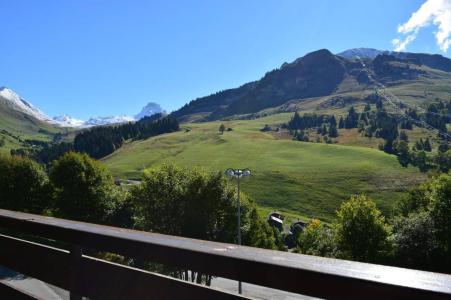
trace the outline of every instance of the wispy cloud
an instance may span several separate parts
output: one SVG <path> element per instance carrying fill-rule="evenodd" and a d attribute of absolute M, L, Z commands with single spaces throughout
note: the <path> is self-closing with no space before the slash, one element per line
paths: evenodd
<path fill-rule="evenodd" d="M 405 35 L 400 39 L 393 39 L 392 42 L 395 51 L 404 51 L 409 43 L 415 40 L 420 29 L 427 26 L 431 25 L 431 24 L 437 27 L 437 31 L 434 32 L 437 44 L 442 51 L 446 53 L 451 44 L 451 0 L 427 0 L 417 11 L 413 13 L 407 22 L 398 26 L 398 33 Z"/>

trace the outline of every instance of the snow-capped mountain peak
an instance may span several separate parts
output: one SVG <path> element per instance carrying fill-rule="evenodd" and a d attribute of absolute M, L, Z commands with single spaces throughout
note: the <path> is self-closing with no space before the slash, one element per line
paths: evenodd
<path fill-rule="evenodd" d="M 96 117 L 92 117 L 83 124 L 83 126 L 96 126 L 112 124 L 116 124 L 130 122 L 134 121 L 136 120 L 132 117 L 125 115 L 122 115 L 118 116 L 114 116 Z"/>
<path fill-rule="evenodd" d="M 166 111 L 158 104 L 153 102 L 149 102 L 141 111 L 139 114 L 135 115 L 135 119 L 138 120 L 139 120 L 147 116 L 151 116 L 158 113 L 166 113 Z"/>
<path fill-rule="evenodd" d="M 7 101 L 8 105 L 15 110 L 22 112 L 44 122 L 52 122 L 51 118 L 49 117 L 40 110 L 27 101 L 20 97 L 17 93 L 10 89 L 5 87 L 0 87 L 0 97 Z"/>
<path fill-rule="evenodd" d="M 60 126 L 65 127 L 81 127 L 83 126 L 85 122 L 82 120 L 77 119 L 67 115 L 62 115 L 64 116 L 59 116 L 53 117 L 53 119 L 54 123 Z"/>
<path fill-rule="evenodd" d="M 158 113 L 166 113 L 159 104 L 151 102 L 146 105 L 141 111 L 141 112 L 134 117 L 125 115 L 91 117 L 89 120 L 85 121 L 77 119 L 68 115 L 58 116 L 51 118 L 27 101 L 20 97 L 17 93 L 10 89 L 5 87 L 0 87 L 0 101 L 4 102 L 8 106 L 14 110 L 21 112 L 41 121 L 54 125 L 64 127 L 86 128 L 86 127 L 107 125 L 112 124 L 117 124 L 137 121 L 147 116 L 151 116 Z"/>
<path fill-rule="evenodd" d="M 363 59 L 366 58 L 370 59 L 374 59 L 377 56 L 384 53 L 384 51 L 379 50 L 371 48 L 352 48 L 354 49 L 349 49 L 337 54 L 339 56 L 346 58 L 353 59 L 357 57 L 357 56 Z"/>

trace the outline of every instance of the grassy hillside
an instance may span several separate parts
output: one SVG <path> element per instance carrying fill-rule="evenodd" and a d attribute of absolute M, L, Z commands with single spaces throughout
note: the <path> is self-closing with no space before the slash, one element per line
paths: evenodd
<path fill-rule="evenodd" d="M 292 114 L 276 114 L 268 117 L 248 121 L 244 120 L 223 122 L 234 131 L 227 131 L 222 135 L 218 132 L 219 122 L 186 124 L 181 131 L 127 144 L 111 155 L 103 159 L 115 175 L 131 178 L 138 178 L 144 168 L 167 162 L 173 162 L 183 166 L 202 166 L 214 171 L 223 171 L 229 167 L 249 167 L 254 175 L 243 182 L 243 190 L 256 199 L 264 212 L 273 209 L 285 211 L 297 215 L 320 218 L 329 222 L 341 202 L 356 193 L 368 193 L 385 212 L 389 212 L 393 202 L 401 197 L 404 191 L 424 179 L 424 175 L 412 168 L 404 168 L 399 165 L 395 157 L 374 149 L 361 147 L 298 142 L 288 139 L 284 133 L 265 133 L 258 131 L 266 124 L 285 122 Z"/>
<path fill-rule="evenodd" d="M 8 151 L 11 149 L 19 148 L 24 146 L 23 142 L 28 139 L 47 141 L 51 141 L 56 133 L 66 133 L 69 129 L 64 129 L 38 120 L 23 113 L 12 109 L 2 101 L 0 101 L 0 139 L 5 139 L 5 146 L 0 147 L 0 151 Z"/>

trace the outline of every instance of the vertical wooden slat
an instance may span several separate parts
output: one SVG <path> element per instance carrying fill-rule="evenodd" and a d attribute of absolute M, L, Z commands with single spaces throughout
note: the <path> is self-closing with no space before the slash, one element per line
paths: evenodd
<path fill-rule="evenodd" d="M 72 245 L 70 249 L 70 259 L 71 277 L 70 282 L 71 286 L 70 293 L 70 300 L 82 300 L 82 296 L 77 293 L 80 289 L 80 283 L 83 275 L 81 271 L 82 261 L 82 248 L 77 245 Z"/>

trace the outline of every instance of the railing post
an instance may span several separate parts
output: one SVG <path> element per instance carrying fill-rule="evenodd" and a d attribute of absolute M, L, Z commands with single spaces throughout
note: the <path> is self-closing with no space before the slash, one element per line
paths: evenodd
<path fill-rule="evenodd" d="M 78 292 L 75 291 L 79 290 L 79 285 L 81 278 L 80 279 L 81 273 L 81 266 L 82 250 L 80 246 L 76 245 L 72 245 L 70 249 L 71 267 L 71 281 L 70 300 L 82 300 L 82 296 L 76 293 Z"/>

